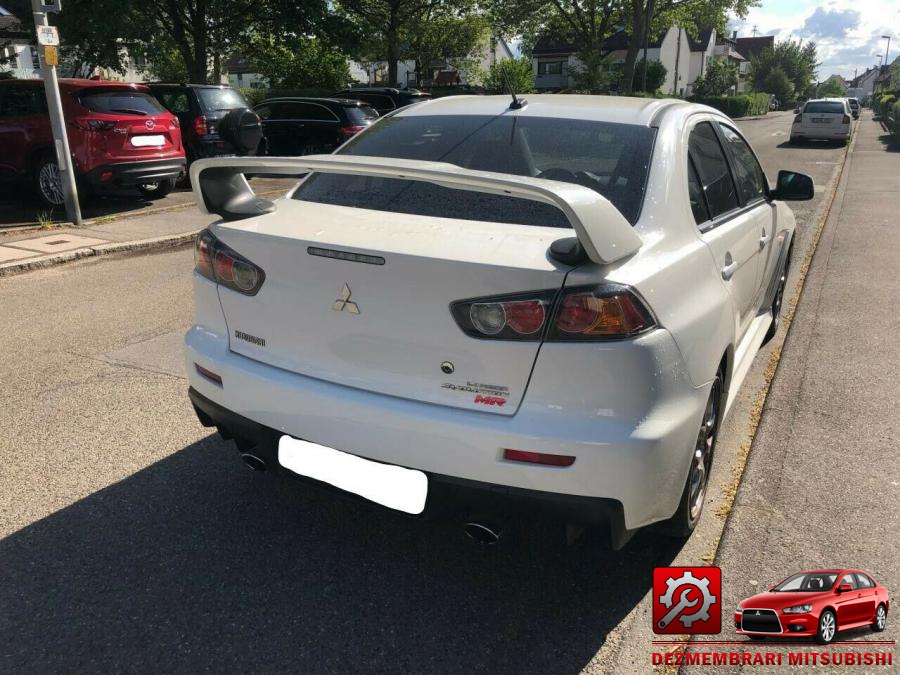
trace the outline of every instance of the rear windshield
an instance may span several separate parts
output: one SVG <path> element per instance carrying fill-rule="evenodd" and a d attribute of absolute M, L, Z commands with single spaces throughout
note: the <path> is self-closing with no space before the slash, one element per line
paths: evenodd
<path fill-rule="evenodd" d="M 372 107 L 365 105 L 367 106 L 346 106 L 345 110 L 351 123 L 360 124 L 364 124 L 369 123 L 379 117 L 379 115 Z"/>
<path fill-rule="evenodd" d="M 242 108 L 247 108 L 250 106 L 237 90 L 229 89 L 205 88 L 198 88 L 196 91 L 200 102 L 201 108 L 206 112 L 225 111 Z"/>
<path fill-rule="evenodd" d="M 167 111 L 154 97 L 146 93 L 122 89 L 106 89 L 81 91 L 78 95 L 79 104 L 92 111 L 102 113 L 143 116 L 160 114 Z"/>
<path fill-rule="evenodd" d="M 805 113 L 816 113 L 820 114 L 825 113 L 843 114 L 845 111 L 843 103 L 837 102 L 820 101 L 818 102 L 811 102 L 807 103 L 803 111 Z"/>
<path fill-rule="evenodd" d="M 594 190 L 610 200 L 633 225 L 636 221 L 642 204 L 655 130 L 634 125 L 538 117 L 457 115 L 453 116 L 395 116 L 385 118 L 344 146 L 339 154 L 358 155 L 447 162 L 465 168 L 576 183 Z M 313 174 L 295 191 L 293 199 L 408 214 L 544 226 L 571 227 L 562 212 L 553 206 L 518 198 L 452 189 L 415 181 L 330 174 Z"/>

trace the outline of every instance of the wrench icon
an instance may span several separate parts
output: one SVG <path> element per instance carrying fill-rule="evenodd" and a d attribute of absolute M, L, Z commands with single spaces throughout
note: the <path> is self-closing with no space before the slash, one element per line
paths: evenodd
<path fill-rule="evenodd" d="M 659 629 L 665 629 L 679 614 L 684 609 L 695 606 L 699 601 L 699 597 L 692 602 L 687 601 L 687 596 L 691 589 L 692 588 L 685 588 L 678 603 L 677 602 L 658 623 Z"/>

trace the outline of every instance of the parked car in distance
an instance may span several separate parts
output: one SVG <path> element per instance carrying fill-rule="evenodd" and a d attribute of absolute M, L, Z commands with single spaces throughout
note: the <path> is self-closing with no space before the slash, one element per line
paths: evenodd
<path fill-rule="evenodd" d="M 59 84 L 72 159 L 80 191 L 100 190 L 114 186 L 135 188 L 149 199 L 163 197 L 172 190 L 177 179 L 186 169 L 179 121 L 158 102 L 144 85 L 94 80 L 60 79 Z M 0 179 L 19 180 L 30 185 L 43 202 L 50 207 L 64 206 L 63 192 L 42 80 L 0 80 Z"/>
<path fill-rule="evenodd" d="M 368 104 L 382 116 L 399 108 L 415 103 L 431 99 L 431 94 L 414 89 L 400 89 L 385 87 L 355 87 L 334 93 L 331 97 L 358 100 Z"/>
<path fill-rule="evenodd" d="M 829 140 L 846 143 L 850 137 L 851 117 L 851 112 L 849 104 L 845 98 L 825 98 L 823 99 L 812 99 L 805 102 L 802 107 L 795 109 L 795 116 L 789 138 L 789 143 L 796 143 L 801 140 Z"/>
<path fill-rule="evenodd" d="M 757 640 L 773 637 L 812 637 L 816 643 L 823 645 L 832 643 L 838 631 L 867 626 L 874 632 L 884 632 L 890 604 L 887 589 L 876 582 L 869 575 L 858 570 L 831 569 L 807 571 L 792 575 L 766 592 L 760 593 L 741 601 L 735 611 L 734 621 L 737 632 Z"/>
<path fill-rule="evenodd" d="M 181 125 L 188 164 L 201 157 L 255 155 L 259 147 L 263 135 L 261 122 L 242 95 L 235 89 L 222 85 L 211 85 L 164 83 L 149 83 L 150 92 L 173 114 L 177 116 Z"/>
<path fill-rule="evenodd" d="M 861 106 L 859 100 L 856 98 L 852 97 L 847 99 L 854 119 L 859 119 L 860 110 Z"/>
<path fill-rule="evenodd" d="M 318 153 L 329 153 L 377 120 L 379 116 L 375 110 L 362 101 L 334 98 L 309 98 L 292 97 L 268 99 L 254 107 L 254 111 L 262 120 L 264 136 L 263 145 L 265 151 L 259 154 L 279 156 L 294 156 Z"/>
<path fill-rule="evenodd" d="M 328 155 L 201 160 L 191 168 L 199 208 L 221 217 L 198 237 L 193 277 L 196 317 L 184 340 L 190 395 L 201 422 L 235 439 L 249 466 L 309 477 L 360 495 L 386 471 L 399 474 L 392 494 L 408 513 L 455 515 L 474 539 L 490 540 L 508 510 L 555 514 L 571 524 L 606 525 L 617 549 L 640 527 L 663 522 L 666 532 L 681 538 L 692 533 L 704 508 L 718 430 L 760 346 L 776 335 L 796 222 L 786 201 L 812 198 L 811 178 L 782 170 L 773 189 L 750 145 L 729 117 L 708 107 L 675 100 L 569 95 L 529 95 L 527 105 L 511 106 L 509 96 L 452 96 L 401 109 Z M 273 202 L 256 195 L 241 174 L 308 174 L 288 195 Z M 352 472 L 303 473 L 294 460 L 353 466 Z M 306 439 L 298 456 L 291 438 Z"/>

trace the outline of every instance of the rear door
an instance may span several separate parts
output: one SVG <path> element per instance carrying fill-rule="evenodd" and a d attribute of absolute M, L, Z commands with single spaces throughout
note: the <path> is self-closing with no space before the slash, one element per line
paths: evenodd
<path fill-rule="evenodd" d="M 717 271 L 728 288 L 738 315 L 737 326 L 738 340 L 742 337 L 756 313 L 756 300 L 758 285 L 758 277 L 760 226 L 757 215 L 742 209 L 738 189 L 718 134 L 711 121 L 700 121 L 690 133 L 688 159 L 691 165 L 690 170 L 696 177 L 704 209 L 694 210 L 696 219 L 707 217 L 705 221 L 697 222 L 703 240 L 713 254 Z"/>
<path fill-rule="evenodd" d="M 729 157 L 738 188 L 741 204 L 746 213 L 746 217 L 752 222 L 758 234 L 758 255 L 755 308 L 758 312 L 767 287 L 767 283 L 774 271 L 777 256 L 773 252 L 773 244 L 776 212 L 774 204 L 768 201 L 768 182 L 764 172 L 752 149 L 743 137 L 733 126 L 719 123 L 719 129 Z"/>
<path fill-rule="evenodd" d="M 857 621 L 863 621 L 874 620 L 877 600 L 877 590 L 873 581 L 867 575 L 857 572 L 855 575 L 857 582 L 860 597 L 859 599 Z"/>
<path fill-rule="evenodd" d="M 294 125 L 303 130 L 297 136 L 294 155 L 299 155 L 327 153 L 335 149 L 339 143 L 341 122 L 337 114 L 324 104 L 308 101 L 303 102 L 289 102 L 284 104 L 285 115 Z"/>
<path fill-rule="evenodd" d="M 29 156 L 34 149 L 41 146 L 52 146 L 52 137 L 43 86 L 12 83 L 0 86 L 0 163 L 0 174 L 17 174 L 26 170 Z"/>

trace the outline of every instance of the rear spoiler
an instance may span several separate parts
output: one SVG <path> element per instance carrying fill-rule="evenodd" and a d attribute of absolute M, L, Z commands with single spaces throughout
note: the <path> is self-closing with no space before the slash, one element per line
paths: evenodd
<path fill-rule="evenodd" d="M 521 176 L 464 169 L 448 163 L 377 157 L 342 155 L 310 155 L 290 158 L 270 157 L 221 157 L 198 160 L 191 165 L 190 176 L 197 203 L 204 212 L 218 215 L 227 222 L 275 212 L 277 206 L 271 201 L 257 197 L 243 174 L 299 175 L 314 172 L 394 178 L 427 182 L 450 188 L 518 197 L 555 206 L 565 214 L 587 256 L 598 264 L 612 263 L 635 253 L 642 245 L 641 239 L 618 209 L 597 192 L 578 184 Z"/>

